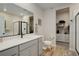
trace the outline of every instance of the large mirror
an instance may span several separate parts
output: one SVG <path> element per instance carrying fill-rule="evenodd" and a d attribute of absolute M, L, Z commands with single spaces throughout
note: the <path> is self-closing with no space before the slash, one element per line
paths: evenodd
<path fill-rule="evenodd" d="M 10 3 L 0 3 L 0 37 L 4 36 L 15 35 L 21 34 L 22 31 L 22 34 L 27 34 L 35 32 L 34 31 L 34 25 L 33 27 L 34 24 L 33 13 L 29 11 L 14 4 Z"/>

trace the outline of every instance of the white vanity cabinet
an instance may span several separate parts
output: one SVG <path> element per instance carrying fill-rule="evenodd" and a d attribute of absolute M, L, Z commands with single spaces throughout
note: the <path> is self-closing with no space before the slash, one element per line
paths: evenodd
<path fill-rule="evenodd" d="M 20 46 L 20 55 L 23 56 L 40 56 L 42 53 L 42 47 L 43 45 L 42 38 L 37 38 L 37 39 L 30 41 L 21 45 Z"/>
<path fill-rule="evenodd" d="M 25 48 L 27 49 L 23 49 L 22 52 L 21 50 L 19 55 L 22 56 L 30 56 L 30 52 L 29 49 L 31 48 Z"/>
<path fill-rule="evenodd" d="M 26 48 L 21 51 L 20 52 L 20 56 L 37 56 L 38 54 L 37 47 L 34 43 L 33 45 L 28 47 L 29 48 Z"/>
<path fill-rule="evenodd" d="M 20 51 L 20 56 L 37 56 L 38 54 L 38 39 L 36 39 L 31 41 L 30 41 L 20 45 L 19 47 Z"/>
<path fill-rule="evenodd" d="M 14 47 L 13 47 L 0 52 L 0 56 L 18 56 L 18 46 Z"/>
<path fill-rule="evenodd" d="M 4 46 L 4 47 L 2 47 L 2 49 L 0 48 L 0 56 L 40 56 L 42 52 L 42 37 L 36 37 L 35 39 L 33 38 L 33 39 L 31 38 L 31 39 L 28 39 L 28 42 L 26 38 L 23 38 L 23 42 L 22 39 L 21 40 L 12 40 L 12 41 L 8 41 L 4 43 L 1 45 L 0 46 Z M 8 50 L 6 46 L 8 46 Z M 10 45 L 10 48 L 9 48 L 9 45 Z M 9 43 L 8 45 L 7 43 Z M 6 43 L 6 44 L 5 44 Z M 3 49 L 4 48 L 4 49 Z"/>

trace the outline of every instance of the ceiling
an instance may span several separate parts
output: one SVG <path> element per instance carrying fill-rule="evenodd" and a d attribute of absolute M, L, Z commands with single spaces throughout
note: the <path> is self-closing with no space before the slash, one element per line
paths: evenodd
<path fill-rule="evenodd" d="M 73 3 L 36 3 L 36 6 L 37 4 L 40 8 L 44 9 L 53 8 L 65 5 L 69 5 Z"/>
<path fill-rule="evenodd" d="M 13 14 L 19 16 L 21 16 L 24 15 L 22 16 L 27 15 L 32 15 L 32 13 L 27 10 L 16 5 L 12 3 L 0 3 L 0 12 L 4 12 L 4 11 L 5 8 L 7 11 L 5 11 L 7 13 Z M 21 14 L 22 14 L 23 15 L 21 15 Z"/>

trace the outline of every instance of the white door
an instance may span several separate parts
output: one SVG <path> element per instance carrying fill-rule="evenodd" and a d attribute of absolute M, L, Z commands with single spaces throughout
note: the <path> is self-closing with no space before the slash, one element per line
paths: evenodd
<path fill-rule="evenodd" d="M 78 53 L 79 51 L 79 13 L 78 15 L 79 11 L 79 8 L 75 8 L 73 12 L 74 20 L 74 22 L 73 23 L 75 28 L 71 27 L 73 28 L 75 33 L 74 34 L 75 38 L 73 39 L 75 39 L 74 43 L 75 41 L 75 47 Z M 75 18 L 75 16 L 76 16 L 76 17 Z"/>
<path fill-rule="evenodd" d="M 79 53 L 79 14 L 78 14 L 75 20 L 77 21 L 75 23 L 76 27 L 76 48 Z"/>
<path fill-rule="evenodd" d="M 0 16 L 0 36 L 3 36 L 5 32 L 5 22 L 4 18 Z"/>
<path fill-rule="evenodd" d="M 79 32 L 79 25 L 78 24 L 79 24 L 79 16 L 78 15 L 77 22 L 75 23 L 75 17 L 76 15 L 79 12 L 79 4 L 76 4 L 70 7 L 70 20 L 72 20 L 70 24 L 70 48 L 71 50 L 75 50 L 75 47 L 79 53 L 79 37 L 78 36 L 79 36 L 79 33 L 78 33 Z M 75 24 L 76 24 L 77 26 L 76 26 L 77 27 L 77 31 L 76 31 L 77 33 L 75 33 L 75 30 L 76 28 L 75 28 Z M 75 38 L 77 38 L 77 42 Z M 75 41 L 76 41 L 76 44 Z M 76 34 L 76 35 L 75 35 Z"/>
<path fill-rule="evenodd" d="M 79 9 L 77 9 L 75 8 L 73 13 L 74 19 L 74 23 L 73 21 L 74 27 L 75 28 L 71 27 L 74 29 L 74 33 L 73 33 L 75 37 L 74 39 L 76 39 L 74 41 L 75 45 L 75 49 L 76 49 L 78 53 L 79 51 L 79 13 L 78 15 Z"/>

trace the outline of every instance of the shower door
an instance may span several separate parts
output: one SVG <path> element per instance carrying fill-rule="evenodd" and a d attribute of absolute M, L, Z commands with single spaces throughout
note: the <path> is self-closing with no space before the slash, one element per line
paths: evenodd
<path fill-rule="evenodd" d="M 79 54 L 79 12 L 75 17 L 75 48 L 78 54 Z"/>

